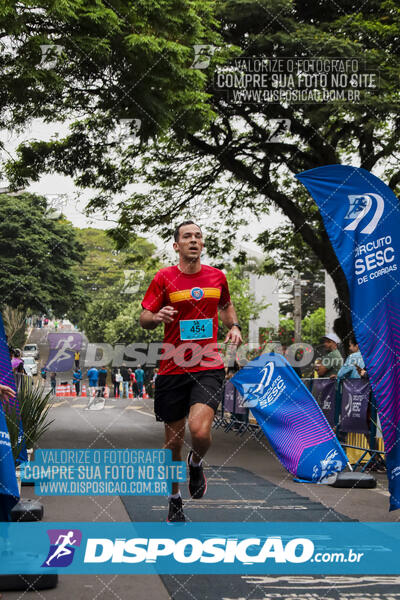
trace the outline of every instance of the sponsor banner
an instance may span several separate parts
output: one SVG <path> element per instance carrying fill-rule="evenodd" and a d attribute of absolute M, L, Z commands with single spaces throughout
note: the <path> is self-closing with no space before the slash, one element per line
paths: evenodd
<path fill-rule="evenodd" d="M 342 395 L 341 418 L 340 429 L 345 432 L 360 433 L 368 434 L 369 430 L 367 417 L 371 391 L 369 382 L 361 379 L 344 379 L 342 385 Z"/>
<path fill-rule="evenodd" d="M 173 482 L 186 481 L 186 463 L 182 461 L 172 461 L 172 450 L 131 449 L 127 450 L 109 449 L 38 449 L 35 453 L 35 460 L 21 466 L 21 480 L 25 482 L 35 482 L 35 491 L 39 496 L 62 495 L 149 495 L 153 496 L 171 494 Z"/>
<path fill-rule="evenodd" d="M 335 424 L 335 415 L 336 393 L 336 380 L 322 379 L 315 378 L 312 383 L 312 393 L 325 416 L 329 424 L 333 427 Z"/>
<path fill-rule="evenodd" d="M 11 446 L 11 442 L 4 411 L 16 406 L 17 412 L 19 413 L 18 399 L 9 398 L 8 402 L 4 400 L 0 402 L 0 520 L 6 521 L 10 519 L 10 512 L 13 507 L 18 501 L 20 496 L 16 476 L 15 464 Z M 7 386 L 16 391 L 16 385 L 13 373 L 8 345 L 1 314 L 0 315 L 0 383 Z M 21 449 L 17 462 L 27 460 L 26 446 L 23 440 L 23 430 L 21 420 L 19 426 Z"/>
<path fill-rule="evenodd" d="M 397 552 L 400 540 L 400 523 L 189 523 L 183 524 L 151 523 L 40 523 L 0 523 L 0 542 L 3 548 L 0 573 L 37 574 L 55 572 L 70 574 L 155 574 L 282 574 L 399 574 L 400 568 Z"/>
<path fill-rule="evenodd" d="M 270 353 L 262 355 L 250 362 L 231 379 L 244 398 L 243 406 L 249 407 L 281 462 L 289 472 L 295 475 L 297 479 L 313 483 L 325 483 L 331 475 L 344 469 L 348 460 L 325 417 L 314 398 L 284 356 Z"/>
<path fill-rule="evenodd" d="M 44 368 L 50 372 L 67 372 L 74 368 L 74 356 L 75 352 L 80 352 L 82 345 L 82 337 L 81 333 L 49 333 L 47 338 L 49 346 L 49 356 Z"/>
<path fill-rule="evenodd" d="M 0 400 L 0 521 L 8 521 L 10 518 L 10 512 L 13 507 L 18 501 L 20 496 L 16 476 L 16 471 L 11 447 L 10 438 L 3 410 L 2 402 Z"/>
<path fill-rule="evenodd" d="M 362 168 L 340 165 L 331 165 L 306 171 L 297 176 L 313 197 L 319 208 L 329 238 L 348 282 L 353 328 L 366 367 L 380 417 L 386 454 L 390 496 L 390 510 L 400 508 L 400 398 L 400 273 L 399 267 L 400 245 L 400 211 L 398 199 L 390 188 L 378 178 Z"/>
<path fill-rule="evenodd" d="M 235 396 L 236 388 L 230 380 L 225 383 L 224 392 L 223 407 L 225 411 L 232 413 L 235 411 Z"/>

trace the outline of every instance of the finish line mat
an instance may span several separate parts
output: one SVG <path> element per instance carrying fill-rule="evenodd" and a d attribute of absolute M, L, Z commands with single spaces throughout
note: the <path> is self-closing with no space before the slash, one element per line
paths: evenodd
<path fill-rule="evenodd" d="M 342 600 L 400 600 L 400 576 L 350 575 L 342 576 L 246 575 L 160 575 L 162 580 L 172 600 Z M 262 522 L 331 521 L 351 521 L 351 519 L 307 498 L 278 486 L 242 468 L 209 467 L 205 470 L 208 482 L 207 495 L 199 500 L 190 500 L 186 483 L 182 487 L 185 514 L 187 521 L 201 522 L 258 521 Z M 167 514 L 167 499 L 162 497 L 142 497 L 124 496 L 120 497 L 132 521 L 165 521 Z"/>
<path fill-rule="evenodd" d="M 396 576 L 351 575 L 343 576 L 332 575 L 320 576 L 297 576 L 289 575 L 271 576 L 253 575 L 245 576 L 208 575 L 166 576 L 164 574 L 161 578 L 172 600 L 400 600 L 400 577 Z"/>
<path fill-rule="evenodd" d="M 258 476 L 243 468 L 210 466 L 205 468 L 208 486 L 206 495 L 200 500 L 190 500 L 186 482 L 181 487 L 185 514 L 187 522 L 241 522 L 250 521 L 273 522 L 300 522 L 353 521 L 347 517 L 319 503 L 276 485 Z M 168 505 L 166 497 L 158 496 L 120 496 L 132 521 L 166 521 L 168 510 Z"/>

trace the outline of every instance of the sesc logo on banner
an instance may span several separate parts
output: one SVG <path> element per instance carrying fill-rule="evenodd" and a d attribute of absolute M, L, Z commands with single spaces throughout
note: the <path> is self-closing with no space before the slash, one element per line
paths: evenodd
<path fill-rule="evenodd" d="M 253 408 L 258 405 L 261 409 L 271 405 L 277 400 L 286 388 L 283 378 L 279 374 L 271 383 L 275 368 L 274 362 L 271 361 L 266 364 L 261 371 L 262 377 L 258 385 L 250 384 L 248 390 L 246 390 L 246 399 L 243 403 L 243 406 L 249 408 Z"/>
<path fill-rule="evenodd" d="M 354 231 L 358 226 L 370 212 L 375 202 L 376 202 L 376 206 L 375 211 L 371 219 L 359 233 L 370 234 L 374 232 L 382 216 L 384 209 L 384 200 L 379 194 L 371 193 L 363 193 L 365 194 L 349 195 L 348 197 L 350 205 L 347 213 L 344 218 L 347 219 L 353 219 L 351 223 L 343 229 L 346 231 Z"/>

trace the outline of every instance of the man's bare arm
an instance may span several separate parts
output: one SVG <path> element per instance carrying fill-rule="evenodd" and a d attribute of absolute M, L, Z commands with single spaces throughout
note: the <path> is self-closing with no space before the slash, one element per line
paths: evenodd
<path fill-rule="evenodd" d="M 238 327 L 233 327 L 233 324 L 238 322 L 237 314 L 234 307 L 232 303 L 229 303 L 227 306 L 220 310 L 219 314 L 223 323 L 229 330 L 229 331 L 224 342 L 225 344 L 229 341 L 233 344 L 239 346 L 242 342 L 242 338 L 240 330 Z"/>
<path fill-rule="evenodd" d="M 165 306 L 156 313 L 150 311 L 145 309 L 141 313 L 139 321 L 141 327 L 145 329 L 151 330 L 156 328 L 160 323 L 169 323 L 173 322 L 177 310 L 170 306 Z"/>

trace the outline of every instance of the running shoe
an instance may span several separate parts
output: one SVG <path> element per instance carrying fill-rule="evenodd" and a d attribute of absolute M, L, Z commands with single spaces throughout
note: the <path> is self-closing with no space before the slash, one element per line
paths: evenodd
<path fill-rule="evenodd" d="M 177 498 L 170 498 L 169 503 L 169 510 L 168 514 L 167 521 L 171 523 L 174 522 L 186 522 L 185 516 L 183 510 L 183 506 L 182 499 L 180 496 Z"/>
<path fill-rule="evenodd" d="M 203 497 L 206 492 L 207 488 L 207 481 L 203 471 L 203 467 L 201 465 L 197 466 L 193 466 L 191 463 L 191 458 L 194 451 L 190 451 L 187 460 L 188 465 L 189 469 L 189 491 L 192 498 L 199 499 Z"/>

